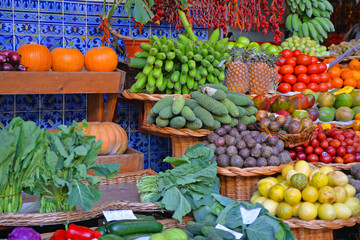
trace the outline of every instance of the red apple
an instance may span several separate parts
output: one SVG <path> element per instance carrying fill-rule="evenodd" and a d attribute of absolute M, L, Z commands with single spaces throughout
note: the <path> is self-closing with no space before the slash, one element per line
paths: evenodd
<path fill-rule="evenodd" d="M 312 146 L 307 146 L 305 149 L 305 153 L 308 155 L 313 153 L 314 149 Z"/>
<path fill-rule="evenodd" d="M 290 152 L 291 159 L 294 160 L 296 159 L 296 155 L 295 151 L 292 150 L 288 152 Z"/>
<path fill-rule="evenodd" d="M 334 139 L 330 137 L 326 139 L 329 143 L 334 140 Z"/>
<path fill-rule="evenodd" d="M 352 139 L 353 138 L 353 134 L 350 132 L 345 132 L 344 135 L 345 139 Z"/>
<path fill-rule="evenodd" d="M 341 143 L 339 140 L 333 140 L 329 142 L 330 146 L 335 147 L 333 148 L 337 148 L 340 147 Z"/>
<path fill-rule="evenodd" d="M 317 139 L 321 142 L 325 140 L 326 140 L 326 135 L 323 133 L 319 133 L 317 137 Z"/>
<path fill-rule="evenodd" d="M 325 152 L 320 156 L 320 161 L 324 163 L 328 164 L 332 162 L 332 156 L 329 154 Z"/>
<path fill-rule="evenodd" d="M 304 152 L 304 147 L 302 146 L 299 146 L 295 147 L 295 152 Z"/>
<path fill-rule="evenodd" d="M 317 139 L 313 139 L 313 141 L 312 139 L 310 145 L 315 148 L 316 146 L 317 148 L 320 144 L 320 143 Z"/>
<path fill-rule="evenodd" d="M 337 155 L 341 157 L 344 157 L 346 154 L 346 149 L 344 147 L 341 147 L 337 148 Z"/>
<path fill-rule="evenodd" d="M 345 141 L 341 141 L 340 147 L 342 147 L 346 148 L 347 147 L 347 143 Z"/>
<path fill-rule="evenodd" d="M 318 155 L 319 156 L 324 152 L 323 148 L 319 147 L 316 147 L 314 150 L 314 154 Z"/>
<path fill-rule="evenodd" d="M 320 144 L 320 148 L 321 146 L 324 150 L 325 149 L 329 146 L 329 143 L 326 141 L 322 141 Z"/>
<path fill-rule="evenodd" d="M 310 145 L 310 141 L 308 141 L 302 145 L 304 146 L 302 147 L 306 147 Z"/>
<path fill-rule="evenodd" d="M 298 152 L 297 154 L 297 158 L 300 160 L 306 160 L 307 157 L 305 153 L 303 152 Z"/>
<path fill-rule="evenodd" d="M 354 154 L 355 152 L 355 150 L 353 146 L 347 146 L 346 148 L 346 152 L 349 154 Z"/>
<path fill-rule="evenodd" d="M 355 160 L 356 162 L 360 162 L 360 153 L 356 153 L 355 156 Z"/>
<path fill-rule="evenodd" d="M 354 149 L 355 147 L 355 152 L 358 153 L 360 153 L 360 143 L 356 143 L 356 141 L 353 145 Z"/>
<path fill-rule="evenodd" d="M 348 138 L 344 140 L 346 142 L 347 146 L 351 146 L 355 143 L 354 142 L 351 138 Z"/>
<path fill-rule="evenodd" d="M 307 161 L 310 162 L 318 162 L 319 160 L 319 159 L 318 155 L 314 154 L 311 154 L 307 156 Z"/>
<path fill-rule="evenodd" d="M 347 154 L 343 157 L 344 161 L 345 164 L 355 162 L 355 160 L 356 160 L 354 155 L 352 154 Z"/>
<path fill-rule="evenodd" d="M 344 162 L 343 158 L 338 156 L 336 156 L 334 160 L 335 163 L 338 163 L 343 164 Z"/>
<path fill-rule="evenodd" d="M 344 135 L 340 134 L 339 134 L 334 137 L 334 138 L 340 141 L 344 141 L 345 139 Z"/>
<path fill-rule="evenodd" d="M 330 146 L 326 149 L 326 152 L 332 156 L 335 156 L 336 154 L 336 149 L 334 147 Z"/>

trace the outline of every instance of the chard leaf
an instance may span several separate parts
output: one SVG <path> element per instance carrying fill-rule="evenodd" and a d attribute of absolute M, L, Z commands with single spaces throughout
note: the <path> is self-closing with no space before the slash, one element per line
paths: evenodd
<path fill-rule="evenodd" d="M 66 186 L 64 185 L 68 184 L 70 183 L 58 177 L 55 177 L 54 182 L 57 186 L 57 187 L 62 186 Z"/>
<path fill-rule="evenodd" d="M 127 0 L 125 3 L 125 12 L 128 13 L 126 14 L 130 16 L 131 14 L 131 8 L 135 1 L 136 0 Z"/>
<path fill-rule="evenodd" d="M 225 207 L 234 203 L 235 201 L 227 197 L 225 197 L 221 195 L 217 194 L 212 194 L 212 195 L 219 203 Z"/>
<path fill-rule="evenodd" d="M 93 203 L 99 200 L 102 194 L 102 192 L 90 186 L 88 186 L 83 183 L 79 181 L 73 181 L 70 191 L 68 194 L 68 198 L 67 203 L 72 206 L 75 206 L 79 205 L 85 210 L 83 211 L 88 211 L 92 208 Z"/>
<path fill-rule="evenodd" d="M 166 157 L 163 161 L 171 164 L 175 166 L 179 166 L 183 164 L 190 164 L 190 163 L 189 159 L 185 156 L 183 156 L 179 158 L 175 157 Z"/>
<path fill-rule="evenodd" d="M 48 166 L 53 173 L 55 173 L 57 164 L 58 162 L 58 157 L 54 152 L 49 149 L 48 149 L 46 153 L 46 162 Z"/>
<path fill-rule="evenodd" d="M 87 180 L 90 184 L 95 185 L 99 183 L 100 181 L 101 183 L 101 179 L 97 177 L 90 175 L 87 174 L 86 177 Z"/>
<path fill-rule="evenodd" d="M 81 146 L 77 146 L 74 150 L 75 154 L 79 155 L 80 156 L 86 156 L 87 152 L 87 150 L 84 146 L 80 145 Z"/>
<path fill-rule="evenodd" d="M 151 20 L 154 16 L 152 12 L 146 3 L 142 0 L 135 0 L 135 4 L 134 8 L 133 13 L 134 16 L 136 21 L 141 23 L 145 24 Z"/>
<path fill-rule="evenodd" d="M 90 168 L 95 172 L 95 174 L 99 176 L 107 177 L 107 179 L 109 179 L 115 176 L 119 173 L 120 165 L 121 164 L 96 164 Z"/>
<path fill-rule="evenodd" d="M 191 207 L 187 200 L 185 198 L 181 193 L 179 189 L 175 187 L 173 187 L 168 190 L 165 193 L 161 202 L 163 204 L 164 204 L 165 208 L 169 210 L 174 211 L 174 213 L 172 217 L 176 219 L 181 223 L 182 221 L 182 217 L 184 216 L 191 211 Z"/>
<path fill-rule="evenodd" d="M 56 149 L 57 149 L 62 157 L 67 158 L 68 156 L 68 154 L 65 149 L 62 143 L 59 138 L 55 135 L 51 135 L 53 136 L 53 139 L 52 139 Z M 60 133 L 62 132 L 57 132 Z"/>
<path fill-rule="evenodd" d="M 65 125 L 60 125 L 57 127 L 61 132 L 62 130 L 63 134 L 69 135 L 70 133 L 69 128 Z"/>
<path fill-rule="evenodd" d="M 64 166 L 66 167 L 70 167 L 71 166 L 73 161 L 74 161 L 74 152 L 71 152 L 70 154 L 64 162 Z"/>
<path fill-rule="evenodd" d="M 84 164 L 80 164 L 76 166 L 77 171 L 76 175 L 77 179 L 85 179 L 87 174 L 87 169 L 85 165 Z"/>

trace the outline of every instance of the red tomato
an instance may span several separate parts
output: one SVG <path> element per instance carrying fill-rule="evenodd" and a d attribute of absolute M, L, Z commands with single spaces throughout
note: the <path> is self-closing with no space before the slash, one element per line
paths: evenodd
<path fill-rule="evenodd" d="M 294 73 L 295 75 L 306 74 L 307 72 L 307 67 L 303 65 L 299 65 L 294 68 Z"/>
<path fill-rule="evenodd" d="M 285 64 L 290 65 L 294 67 L 297 65 L 296 58 L 294 57 L 289 57 L 291 58 L 287 58 L 285 62 Z"/>
<path fill-rule="evenodd" d="M 278 74 L 278 79 L 279 83 L 283 81 L 283 75 L 279 73 Z"/>
<path fill-rule="evenodd" d="M 293 91 L 297 92 L 301 92 L 307 88 L 306 84 L 301 82 L 298 82 L 294 84 L 292 88 Z"/>
<path fill-rule="evenodd" d="M 292 74 L 294 70 L 293 66 L 289 65 L 285 65 L 281 66 L 281 67 L 279 72 L 284 75 L 287 74 Z"/>
<path fill-rule="evenodd" d="M 302 54 L 300 50 L 297 49 L 292 51 L 292 56 L 296 57 Z"/>
<path fill-rule="evenodd" d="M 298 56 L 297 55 L 296 60 L 298 65 L 304 65 L 306 66 L 311 64 L 311 57 L 309 55 L 305 54 L 302 54 Z"/>
<path fill-rule="evenodd" d="M 280 57 L 277 63 L 278 66 L 281 66 L 285 64 L 286 58 L 282 57 Z"/>
<path fill-rule="evenodd" d="M 312 82 L 308 84 L 307 87 L 309 89 L 310 89 L 315 92 L 319 92 L 319 85 L 315 83 Z"/>
<path fill-rule="evenodd" d="M 308 66 L 307 71 L 308 74 L 314 74 L 319 73 L 319 68 L 317 64 L 312 64 Z"/>
<path fill-rule="evenodd" d="M 329 79 L 331 79 L 329 74 L 325 72 L 318 74 L 320 78 L 321 82 L 327 82 L 331 80 Z"/>
<path fill-rule="evenodd" d="M 327 65 L 326 64 L 322 62 L 323 63 L 317 63 L 319 69 L 319 73 L 321 73 L 326 72 L 327 68 Z"/>
<path fill-rule="evenodd" d="M 284 82 L 280 83 L 278 87 L 278 91 L 282 93 L 287 93 L 291 91 L 291 85 L 289 83 L 285 83 Z"/>
<path fill-rule="evenodd" d="M 275 68 L 278 73 L 280 69 L 280 66 L 278 65 L 276 65 Z"/>
<path fill-rule="evenodd" d="M 288 49 L 285 49 L 279 53 L 282 54 L 282 57 L 287 58 L 293 57 L 292 56 L 292 51 Z"/>
<path fill-rule="evenodd" d="M 310 77 L 310 82 L 313 82 L 318 84 L 321 83 L 321 80 L 318 74 L 312 74 L 308 77 Z"/>
<path fill-rule="evenodd" d="M 327 82 L 328 88 L 329 90 L 334 88 L 332 82 L 330 81 Z"/>
<path fill-rule="evenodd" d="M 311 56 L 311 64 L 315 64 L 319 62 L 318 61 L 317 57 L 313 56 Z"/>
<path fill-rule="evenodd" d="M 322 92 L 327 92 L 328 91 L 328 87 L 327 83 L 322 82 L 322 83 L 319 84 L 319 91 Z"/>
<path fill-rule="evenodd" d="M 297 81 L 300 82 L 304 83 L 305 84 L 309 84 L 310 82 L 310 77 L 306 74 L 301 74 L 297 76 Z"/>
<path fill-rule="evenodd" d="M 297 80 L 296 76 L 291 74 L 285 74 L 283 77 L 283 81 L 290 84 L 295 84 Z"/>

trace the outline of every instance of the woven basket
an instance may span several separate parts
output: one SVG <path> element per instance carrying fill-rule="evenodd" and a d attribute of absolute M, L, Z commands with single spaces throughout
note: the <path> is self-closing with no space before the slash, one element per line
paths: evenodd
<path fill-rule="evenodd" d="M 341 60 L 341 62 L 345 62 L 353 60 L 359 60 L 360 58 L 360 56 L 350 56 L 348 57 L 347 57 Z M 317 57 L 319 61 L 324 61 L 326 59 L 332 58 L 336 58 L 340 56 L 337 55 L 333 55 L 329 56 L 319 56 Z"/>
<path fill-rule="evenodd" d="M 165 97 L 170 96 L 175 97 L 182 96 L 187 99 L 191 98 L 190 94 L 182 94 L 184 95 L 176 94 L 151 94 L 151 95 L 144 93 L 131 93 L 129 89 L 122 91 L 123 96 L 128 99 L 133 99 L 145 101 L 151 101 L 155 102 L 159 101 Z"/>
<path fill-rule="evenodd" d="M 241 62 L 232 62 L 228 64 L 227 65 L 227 70 L 225 84 L 228 88 L 231 92 L 232 91 L 244 94 L 250 90 L 250 80 L 248 72 L 244 73 L 245 77 L 241 77 L 241 72 L 240 68 L 245 64 Z"/>
<path fill-rule="evenodd" d="M 0 226 L 26 226 L 47 225 L 62 224 L 68 222 L 74 222 L 87 220 L 101 216 L 103 210 L 124 209 L 131 209 L 135 212 L 147 212 L 158 211 L 162 210 L 156 204 L 152 203 L 140 203 L 125 201 L 113 201 L 104 203 L 97 207 L 93 207 L 90 211 L 86 212 L 82 210 L 78 210 L 66 212 L 42 213 L 0 213 Z M 131 173 L 118 174 L 115 178 L 106 180 L 107 179 L 102 178 L 100 185 L 118 184 L 123 183 L 134 182 L 144 176 L 152 175 L 156 174 L 152 169 L 145 170 Z"/>
<path fill-rule="evenodd" d="M 333 163 L 327 164 L 320 162 L 313 162 L 311 163 L 315 165 L 315 166 L 319 168 L 324 166 L 328 166 L 333 168 L 335 170 L 350 170 L 351 167 L 355 165 L 359 165 L 360 163 L 360 162 L 355 162 L 347 164 L 343 164 Z"/>

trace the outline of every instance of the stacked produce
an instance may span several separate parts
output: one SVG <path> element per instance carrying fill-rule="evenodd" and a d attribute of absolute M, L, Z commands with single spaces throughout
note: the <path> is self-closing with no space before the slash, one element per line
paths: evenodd
<path fill-rule="evenodd" d="M 0 51 L 0 71 L 26 71 L 27 69 L 24 65 L 20 64 L 20 59 L 21 57 L 17 52 L 6 49 L 4 49 Z"/>
<path fill-rule="evenodd" d="M 229 42 L 228 45 L 231 48 L 236 47 L 250 49 L 254 48 L 256 52 L 257 51 L 261 49 L 265 51 L 270 54 L 272 54 L 272 53 L 276 55 L 280 53 L 278 46 L 272 44 L 268 42 L 266 42 L 260 45 L 259 43 L 255 42 L 251 42 L 249 38 L 242 36 L 241 36 L 234 42 Z"/>
<path fill-rule="evenodd" d="M 221 84 L 225 79 L 224 71 L 226 62 L 230 61 L 230 56 L 228 52 L 228 39 L 226 38 L 219 40 L 220 31 L 217 29 L 213 32 L 208 41 L 203 41 L 198 39 L 193 32 L 190 25 L 187 21 L 184 13 L 179 11 L 182 20 L 186 31 L 187 31 L 188 37 L 183 34 L 178 34 L 178 40 L 174 39 L 168 39 L 164 36 L 160 39 L 154 35 L 149 38 L 150 44 L 144 43 L 141 44 L 142 51 L 136 53 L 135 58 L 131 58 L 130 66 L 143 69 L 136 77 L 137 80 L 129 91 L 136 93 L 146 90 L 148 94 L 158 93 L 177 94 L 187 94 L 200 89 L 200 87 L 207 83 L 214 84 Z"/>
<path fill-rule="evenodd" d="M 360 164 L 358 165 L 351 166 L 350 171 L 350 175 L 348 175 L 349 179 L 349 184 L 353 186 L 355 190 L 356 194 L 355 195 L 356 199 L 357 197 L 360 201 Z"/>
<path fill-rule="evenodd" d="M 298 1 L 290 0 L 285 2 L 292 13 L 287 16 L 285 24 L 287 29 L 297 36 L 302 37 L 310 37 L 315 40 L 321 42 L 328 37 L 328 32 L 334 32 L 335 30 L 334 26 L 330 20 L 330 16 L 333 12 L 333 8 L 331 4 L 328 0 L 302 0 Z"/>
<path fill-rule="evenodd" d="M 318 218 L 324 220 L 346 219 L 360 214 L 360 200 L 354 197 L 355 191 L 354 187 L 348 184 L 349 180 L 346 174 L 340 171 L 335 171 L 330 167 L 326 167 L 311 169 L 308 163 L 304 161 L 299 161 L 293 166 L 288 164 L 283 167 L 281 175 L 277 177 L 270 177 L 260 180 L 257 185 L 259 190 L 253 194 L 250 203 L 260 203 L 272 214 L 284 219 L 288 219 L 292 217 L 298 217 L 303 220 L 308 221 Z"/>
<path fill-rule="evenodd" d="M 357 89 L 360 89 L 360 61 L 358 60 L 353 60 L 349 62 L 348 67 L 343 67 L 339 65 L 333 67 L 328 70 L 329 75 L 330 75 L 332 86 L 335 88 L 341 88 L 345 86 L 350 86 Z"/>
<path fill-rule="evenodd" d="M 340 90 L 336 90 L 331 92 L 321 93 L 317 101 L 318 103 L 317 107 L 319 108 L 319 120 L 323 122 L 330 122 L 336 120 L 336 121 L 345 122 L 352 121 L 356 114 L 360 112 L 360 91 L 352 91 L 353 88 L 346 87 Z"/>
<path fill-rule="evenodd" d="M 352 40 L 348 42 L 341 42 L 341 43 L 337 45 L 333 44 L 330 47 L 329 45 L 329 50 L 331 55 L 338 55 L 338 56 L 346 52 L 354 47 L 360 43 L 360 39 L 356 40 Z M 359 51 L 355 53 L 354 52 L 353 56 L 360 56 L 360 51 Z"/>
<path fill-rule="evenodd" d="M 281 52 L 282 56 L 278 62 L 280 76 L 279 77 L 279 82 L 278 91 L 282 93 L 287 93 L 291 91 L 300 92 L 306 89 L 310 89 L 316 92 L 325 92 L 333 88 L 330 81 L 330 75 L 326 72 L 327 68 L 326 63 L 318 63 L 318 59 L 316 57 L 303 54 L 298 50 L 293 51 L 286 49 Z"/>
<path fill-rule="evenodd" d="M 242 123 L 246 125 L 256 122 L 255 114 L 259 111 L 253 106 L 253 101 L 245 95 L 229 91 L 224 85 L 208 84 L 201 89 L 202 92 L 196 91 L 191 94 L 192 99 L 185 99 L 181 96 L 175 98 L 168 96 L 157 102 L 151 110 L 150 114 L 147 118 L 147 122 L 151 124 L 156 124 L 160 127 L 165 127 L 169 126 L 176 129 L 187 128 L 194 130 L 204 128 L 214 130 L 218 128 L 223 124 L 229 124 L 235 127 L 238 123 Z"/>
<path fill-rule="evenodd" d="M 327 50 L 326 46 L 321 45 L 314 40 L 311 40 L 310 37 L 305 37 L 301 38 L 298 36 L 294 35 L 290 37 L 285 39 L 278 47 L 279 51 L 281 51 L 285 49 L 288 49 L 292 51 L 296 50 L 300 50 L 302 53 L 307 54 L 313 56 L 327 56 L 330 54 Z"/>
<path fill-rule="evenodd" d="M 207 147 L 214 149 L 215 156 L 214 159 L 220 167 L 226 167 L 231 166 L 241 168 L 272 166 L 277 166 L 288 163 L 291 161 L 290 153 L 284 149 L 284 142 L 276 137 L 270 137 L 266 132 L 252 131 L 248 130 L 245 125 L 240 123 L 236 127 L 232 127 L 229 125 L 224 125 L 220 128 L 216 129 L 214 133 L 209 134 L 207 138 Z"/>
<path fill-rule="evenodd" d="M 328 164 L 331 163 L 335 163 L 346 164 L 356 162 L 360 162 L 360 149 L 359 136 L 352 128 L 341 130 L 342 129 L 333 128 L 329 130 L 323 130 L 319 125 L 316 129 L 312 139 L 308 142 L 301 146 L 296 147 L 294 151 L 290 151 L 293 159 L 305 160 L 309 162 L 320 162 Z"/>

